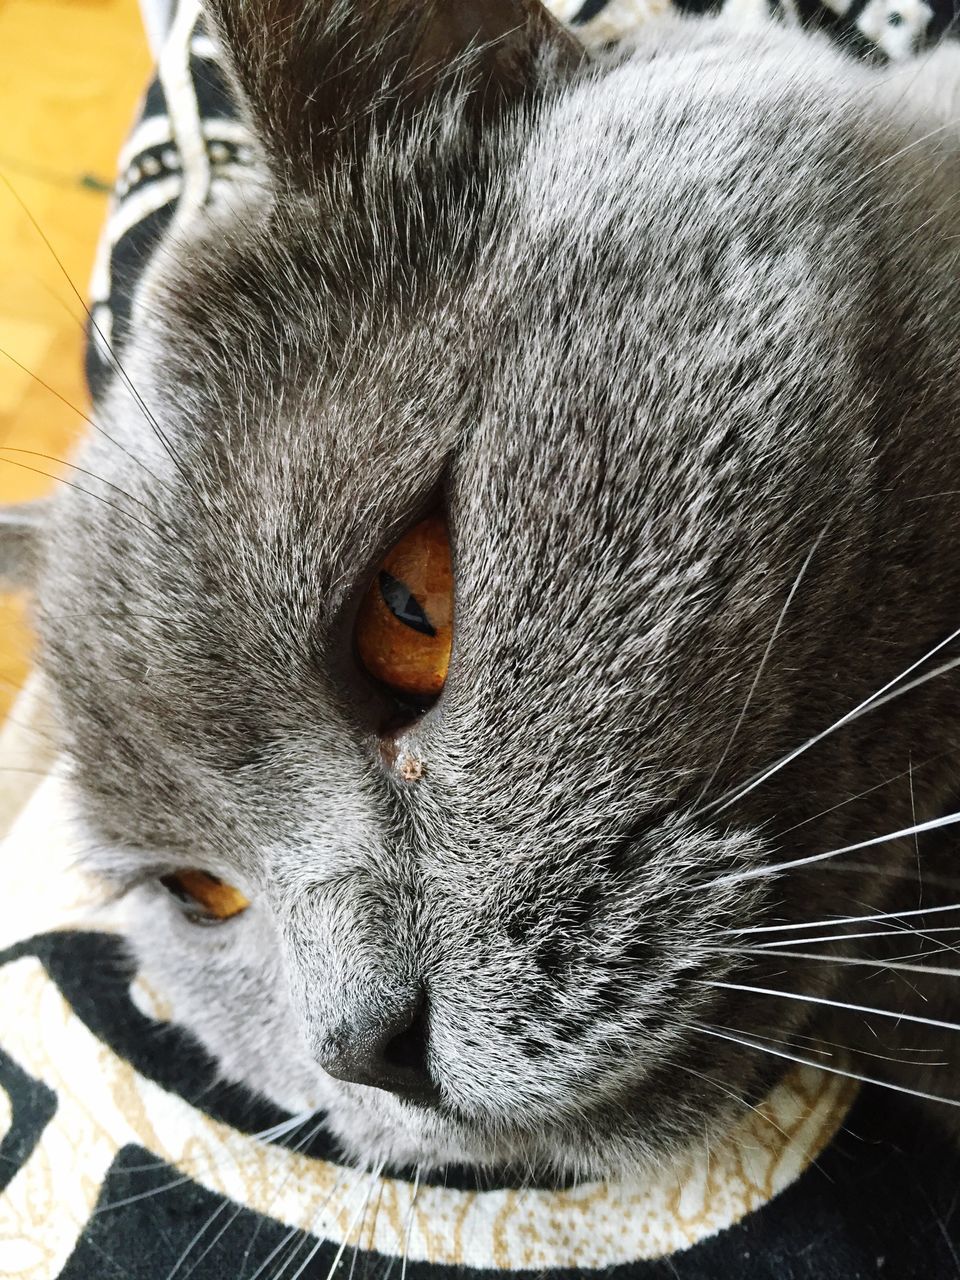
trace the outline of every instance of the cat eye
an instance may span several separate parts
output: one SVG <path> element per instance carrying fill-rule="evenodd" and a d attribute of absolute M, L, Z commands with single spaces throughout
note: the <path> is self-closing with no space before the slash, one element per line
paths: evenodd
<path fill-rule="evenodd" d="M 430 700 L 440 694 L 447 677 L 452 641 L 453 586 L 449 531 L 442 515 L 431 515 L 410 529 L 385 556 L 363 599 L 356 621 L 355 642 L 359 657 L 369 675 L 402 697 Z"/>
<path fill-rule="evenodd" d="M 162 877 L 160 881 L 163 887 L 185 907 L 190 918 L 198 923 L 220 923 L 243 913 L 251 904 L 242 892 L 211 874 L 200 870 L 186 870 Z"/>

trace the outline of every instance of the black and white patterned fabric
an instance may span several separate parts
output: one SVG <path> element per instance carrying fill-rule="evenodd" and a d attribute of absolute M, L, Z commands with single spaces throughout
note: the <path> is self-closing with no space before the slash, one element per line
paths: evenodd
<path fill-rule="evenodd" d="M 519 1191 L 489 1175 L 481 1187 L 469 1171 L 452 1169 L 432 1180 L 396 1170 L 388 1179 L 341 1168 L 320 1131 L 308 1145 L 279 1110 L 217 1080 L 215 1066 L 195 1043 L 158 1021 L 117 939 L 106 934 L 67 932 L 40 934 L 0 953 L 0 993 L 27 990 L 23 1013 L 39 1020 L 25 1036 L 42 1032 L 63 1056 L 59 1073 L 14 1034 L 0 1054 L 0 1089 L 12 1102 L 11 1116 L 0 1146 L 0 1274 L 21 1279 L 162 1280 L 346 1279 L 395 1280 L 587 1280 L 601 1273 L 611 1280 L 942 1280 L 958 1275 L 960 1152 L 882 1094 L 864 1094 L 814 1163 L 770 1201 L 718 1231 L 700 1231 L 705 1202 L 702 1176 L 675 1186 L 647 1221 L 641 1221 L 641 1200 L 611 1197 L 594 1185 L 567 1191 Z M 683 1217 L 693 1243 L 664 1252 L 635 1244 L 632 1260 L 622 1241 L 654 1240 L 670 1216 Z M 193 1132 L 171 1153 L 178 1107 Z M 253 1139 L 267 1156 L 243 1163 Z M 756 1158 L 756 1132 L 739 1157 Z M 96 1098 L 98 1091 L 112 1094 L 108 1107 Z M 24 1069 L 26 1057 L 42 1077 Z"/>

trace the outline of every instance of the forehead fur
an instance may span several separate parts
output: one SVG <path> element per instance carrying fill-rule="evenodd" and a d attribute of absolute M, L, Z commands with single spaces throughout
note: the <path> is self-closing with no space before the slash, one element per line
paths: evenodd
<path fill-rule="evenodd" d="M 767 629 L 767 579 L 797 565 L 823 525 L 805 495 L 828 480 L 848 506 L 850 538 L 859 526 L 858 495 L 875 464 L 875 415 L 902 413 L 896 382 L 916 378 L 926 355 L 894 327 L 912 286 L 888 270 L 884 226 L 863 234 L 880 206 L 898 229 L 915 213 L 910 181 L 871 171 L 890 139 L 883 107 L 850 120 L 832 56 L 788 74 L 762 41 L 730 70 L 705 42 L 702 59 L 678 63 L 668 38 L 656 58 L 583 73 L 533 106 L 524 102 L 479 139 L 456 104 L 440 103 L 411 130 L 373 134 L 364 153 L 329 167 L 308 191 L 267 187 L 217 215 L 192 241 L 159 258 L 146 291 L 136 377 L 177 461 L 153 454 L 164 484 L 127 467 L 122 482 L 160 510 L 174 555 L 126 521 L 98 525 L 92 545 L 106 551 L 77 574 L 111 608 L 164 596 L 153 670 L 188 685 L 162 702 L 172 745 L 203 737 L 192 696 L 221 710 L 245 699 L 198 691 L 239 679 L 252 708 L 266 695 L 285 725 L 311 715 L 306 689 L 328 684 L 325 645 L 356 582 L 441 483 L 446 486 L 458 558 L 458 650 L 470 654 L 471 678 L 452 676 L 459 698 L 497 681 L 505 719 L 512 703 L 535 717 L 528 653 L 564 672 L 590 654 L 589 680 L 565 688 L 583 716 L 593 699 L 609 711 L 607 688 L 631 691 L 624 720 L 640 711 L 640 691 L 691 660 L 682 635 L 717 643 L 716 611 L 727 600 L 722 648 L 748 653 Z M 674 688 L 671 707 L 643 717 L 667 772 L 691 767 L 690 744 L 672 761 L 665 720 L 687 714 Z M 146 430 L 117 388 L 117 425 L 129 435 Z M 131 636 L 131 671 L 151 629 L 142 620 Z M 872 359 L 878 349 L 900 352 L 893 366 Z M 630 638 L 608 624 L 612 606 Z"/>

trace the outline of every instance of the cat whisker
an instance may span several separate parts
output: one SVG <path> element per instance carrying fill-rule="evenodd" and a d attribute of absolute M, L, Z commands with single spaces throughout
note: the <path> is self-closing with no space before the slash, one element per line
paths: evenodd
<path fill-rule="evenodd" d="M 15 453 L 40 458 L 78 473 L 87 476 L 121 495 L 142 508 L 151 516 L 156 517 L 157 513 L 153 507 L 131 494 L 126 490 L 112 482 L 81 466 L 39 451 L 5 445 L 0 445 L 0 453 Z M 14 461 L 9 459 L 2 459 L 6 461 Z"/>
<path fill-rule="evenodd" d="M 180 1269 L 195 1247 L 216 1221 L 229 1208 L 229 1201 L 224 1200 L 196 1233 L 176 1261 L 172 1269 L 167 1276 L 167 1280 L 174 1280 Z M 229 1225 L 235 1220 L 236 1214 L 233 1214 L 228 1222 L 200 1254 L 191 1267 L 184 1275 L 183 1280 L 187 1280 L 202 1260 L 217 1243 Z"/>
<path fill-rule="evenodd" d="M 949 926 L 942 926 L 938 928 L 919 928 L 914 925 L 907 925 L 900 932 L 905 935 L 911 935 L 923 942 L 934 943 L 933 951 L 925 951 L 922 946 L 919 951 L 910 955 L 895 957 L 895 959 L 910 959 L 920 956 L 926 956 L 951 952 L 960 957 L 960 946 L 948 940 L 933 936 L 939 934 L 952 931 Z M 923 882 L 921 881 L 920 889 L 922 896 Z"/>
<path fill-rule="evenodd" d="M 706 1083 L 713 1085 L 721 1092 L 739 1104 L 745 1109 L 749 1109 L 784 1138 L 789 1144 L 790 1136 L 771 1116 L 767 1114 L 758 1106 L 750 1102 L 734 1090 L 718 1081 L 713 1077 L 697 1070 L 684 1063 L 672 1060 L 672 1066 Z"/>
<path fill-rule="evenodd" d="M 849 1002 L 837 1001 L 824 997 L 746 984 L 715 980 L 703 979 L 700 984 L 708 987 L 742 992 L 750 994 L 764 995 L 819 1006 L 866 1014 L 951 1031 L 960 1031 L 960 1024 L 944 1020 L 929 1018 L 900 1011 L 895 1011 Z"/>
<path fill-rule="evenodd" d="M 370 1181 L 364 1201 L 357 1232 L 348 1280 L 352 1280 L 366 1222 L 366 1216 L 374 1189 L 378 1187 L 382 1198 L 383 1190 L 383 1181 L 381 1176 L 385 1161 L 381 1161 L 371 1173 Z M 334 1262 L 329 1274 L 329 1280 L 333 1277 L 339 1263 L 339 1258 L 347 1245 L 353 1226 L 352 1222 L 346 1234 L 339 1256 Z"/>
<path fill-rule="evenodd" d="M 866 923 L 878 921 L 903 919 L 923 915 L 940 914 L 951 911 L 960 911 L 960 903 L 932 907 L 911 909 L 903 912 L 887 912 L 829 918 L 811 921 L 778 925 L 767 925 L 723 930 L 724 933 L 741 935 L 761 933 L 782 932 L 850 924 Z"/>
<path fill-rule="evenodd" d="M 951 119 L 918 137 L 913 139 L 861 173 L 851 182 L 837 191 L 836 198 L 841 198 L 847 195 L 864 181 L 875 173 L 895 162 L 911 151 L 938 136 L 956 130 L 958 121 Z"/>
<path fill-rule="evenodd" d="M 272 1142 L 289 1135 L 317 1115 L 319 1111 L 315 1109 L 308 1112 L 300 1113 L 289 1120 L 252 1134 L 244 1135 L 248 1140 L 256 1142 Z M 298 1152 L 307 1147 L 321 1131 L 325 1122 L 322 1117 L 317 1124 L 311 1128 L 307 1134 L 290 1149 Z M 169 1161 L 158 1159 L 157 1160 L 134 1166 L 125 1166 L 124 1173 L 152 1171 L 169 1165 Z M 181 1166 L 192 1167 L 199 1162 L 200 1156 L 178 1162 Z M 202 1156 L 209 1156 L 215 1153 L 203 1152 Z"/>
<path fill-rule="evenodd" d="M 960 950 L 952 944 L 946 943 L 942 945 L 936 946 L 931 949 L 927 949 L 922 946 L 916 950 L 907 952 L 891 957 L 893 962 L 905 962 L 920 959 L 930 959 L 936 956 L 952 953 L 960 956 Z M 935 940 L 927 938 L 924 934 L 916 934 L 917 939 L 923 942 L 932 942 Z"/>
<path fill-rule="evenodd" d="M 184 1175 L 176 1179 L 157 1187 L 124 1198 L 118 1201 L 114 1201 L 98 1206 L 92 1213 L 96 1215 L 123 1208 L 142 1201 L 184 1185 L 192 1180 L 191 1175 Z"/>
<path fill-rule="evenodd" d="M 415 1176 L 409 1209 L 407 1215 L 404 1231 L 404 1237 L 400 1280 L 406 1280 L 406 1274 L 409 1255 L 410 1243 L 414 1215 L 420 1187 L 421 1170 L 419 1164 L 415 1172 Z"/>
<path fill-rule="evenodd" d="M 379 1181 L 384 1161 L 374 1169 L 369 1171 L 367 1190 L 359 1209 L 348 1224 L 327 1275 L 327 1280 L 332 1280 L 339 1266 L 355 1228 L 362 1234 L 362 1226 L 374 1188 Z M 316 1256 L 328 1241 L 321 1235 L 313 1245 L 303 1262 L 289 1280 L 299 1280 Z M 293 1257 L 285 1263 L 274 1279 L 279 1280 L 292 1262 Z"/>
<path fill-rule="evenodd" d="M 43 379 L 26 365 L 19 360 L 10 352 L 4 348 L 0 347 L 0 355 L 28 377 L 54 397 L 90 427 L 94 429 L 96 425 L 93 418 Z"/>
<path fill-rule="evenodd" d="M 694 811 L 696 812 L 713 783 L 736 739 L 750 706 L 756 689 L 766 667 L 788 611 L 812 560 L 832 522 L 832 517 L 825 525 L 807 553 L 793 581 L 775 624 L 737 720 L 724 748 L 712 771 L 694 801 Z"/>
<path fill-rule="evenodd" d="M 723 954 L 749 955 L 782 958 L 792 958 L 817 961 L 826 964 L 836 964 L 870 968 L 893 972 L 905 972 L 944 977 L 960 977 L 960 969 L 939 966 L 904 963 L 899 960 L 876 960 L 860 957 L 851 957 L 785 950 L 762 950 L 758 948 L 723 948 Z"/>
<path fill-rule="evenodd" d="M 63 277 L 80 304 L 92 328 L 110 359 L 111 364 L 132 396 L 144 418 L 164 448 L 170 460 L 187 486 L 197 499 L 201 502 L 201 494 L 195 487 L 191 478 L 183 469 L 168 439 L 136 389 L 96 321 L 92 311 L 67 271 L 50 240 L 29 208 L 5 174 L 0 170 L 0 180 L 18 205 L 45 246 Z"/>
<path fill-rule="evenodd" d="M 416 1165 L 411 1204 L 405 1222 L 403 1252 L 400 1259 L 402 1264 L 408 1251 L 408 1241 L 416 1199 L 419 1190 L 420 1166 Z M 485 1183 L 486 1166 L 478 1164 L 468 1168 L 475 1185 L 476 1192 L 482 1196 L 489 1188 Z M 380 1280 L 389 1280 L 398 1259 L 397 1255 L 393 1254 Z M 529 1157 L 524 1156 L 528 1172 L 532 1173 L 533 1165 Z M 444 1169 L 444 1189 L 447 1185 L 447 1173 Z"/>
<path fill-rule="evenodd" d="M 59 751 L 60 747 L 60 742 L 55 734 L 47 729 L 20 719 L 8 714 L 2 723 L 14 726 L 20 731 L 31 734 L 49 746 Z"/>
<path fill-rule="evenodd" d="M 896 254 L 929 225 L 937 220 L 960 199 L 960 193 L 954 193 L 936 207 L 930 215 L 917 225 L 912 226 L 892 248 L 892 252 Z"/>
<path fill-rule="evenodd" d="M 249 1280 L 260 1280 L 272 1263 L 296 1236 L 306 1234 L 300 1227 L 292 1227 L 275 1247 L 251 1276 Z M 319 1222 L 330 1201 L 342 1185 L 348 1173 L 357 1171 L 350 1169 L 342 1168 L 333 1185 L 318 1210 L 315 1219 L 315 1224 Z M 284 1263 L 281 1272 L 288 1264 Z M 293 1250 L 295 1254 L 299 1245 Z"/>
<path fill-rule="evenodd" d="M 918 901 L 918 907 L 923 904 L 923 878 L 919 834 L 914 834 L 914 841 L 917 876 L 919 884 Z M 912 763 L 912 755 L 908 755 L 908 781 L 911 809 L 912 823 L 917 824 L 917 814 Z"/>
<path fill-rule="evenodd" d="M 887 843 L 899 839 L 960 823 L 960 811 L 933 819 L 889 833 L 827 851 L 777 863 L 767 867 L 756 867 L 723 875 L 711 882 L 712 886 L 726 885 L 778 874 L 784 871 L 814 864 L 851 852 Z"/>
<path fill-rule="evenodd" d="M 899 1054 L 883 1054 L 830 1041 L 797 1032 L 791 1032 L 792 1040 L 754 1032 L 750 1033 L 754 1039 L 766 1042 L 780 1044 L 793 1049 L 804 1048 L 794 1044 L 793 1040 L 804 1040 L 810 1042 L 811 1047 L 804 1051 L 828 1057 L 833 1057 L 832 1048 L 848 1055 L 864 1056 L 901 1065 L 922 1067 L 951 1065 L 949 1061 L 932 1061 L 921 1058 L 907 1058 Z M 942 1049 L 911 1048 L 905 1052 L 920 1054 L 932 1054 L 943 1053 Z M 827 1048 L 819 1048 L 823 1044 Z M 705 1026 L 712 1024 L 701 1024 Z"/>
<path fill-rule="evenodd" d="M 924 929 L 922 936 L 914 930 L 906 926 L 902 929 L 891 929 L 812 936 L 761 943 L 751 950 L 758 952 L 788 945 L 792 947 L 804 945 L 825 944 L 879 937 L 925 936 L 943 933 L 953 933 L 960 932 L 960 925 L 950 925 Z"/>
<path fill-rule="evenodd" d="M 74 413 L 85 423 L 141 468 L 157 483 L 169 488 L 143 461 L 129 450 L 118 440 L 105 430 L 92 416 L 81 409 L 14 356 L 7 350 L 0 348 L 0 355 L 11 363 Z"/>
<path fill-rule="evenodd" d="M 897 675 L 830 725 L 756 775 L 746 783 L 698 810 L 693 810 L 690 816 L 695 817 L 704 812 L 722 812 L 737 802 L 827 737 L 859 716 L 883 704 L 880 699 L 932 657 L 960 637 L 960 628 L 953 631 Z M 910 683 L 901 692 L 917 687 L 915 683 Z M 891 696 L 899 696 L 901 690 L 897 689 Z"/>
<path fill-rule="evenodd" d="M 841 872 L 860 871 L 867 872 L 892 880 L 906 880 L 917 881 L 916 867 L 908 869 L 874 862 L 844 861 L 842 863 L 824 862 L 819 868 L 825 872 Z M 926 886 L 945 888 L 954 891 L 960 888 L 960 877 L 945 876 L 924 871 L 924 882 Z"/>
<path fill-rule="evenodd" d="M 227 1221 L 200 1253 L 183 1276 L 183 1280 L 189 1280 L 190 1277 L 245 1210 L 245 1206 L 241 1203 L 234 1210 Z M 195 1246 L 221 1213 L 229 1207 L 229 1201 L 225 1200 L 191 1241 L 170 1273 L 166 1280 L 173 1280 L 182 1264 Z M 292 1150 L 298 1152 L 302 1151 L 322 1129 L 324 1122 L 322 1118 Z M 273 1194 L 270 1204 L 272 1205 L 288 1183 L 295 1171 L 291 1168 Z"/>
<path fill-rule="evenodd" d="M 382 1176 L 378 1176 L 379 1192 L 373 1212 L 373 1216 L 368 1234 L 368 1249 L 374 1249 L 376 1242 L 376 1230 L 382 1206 L 386 1183 Z M 348 1280 L 352 1280 L 358 1255 L 362 1242 L 362 1228 L 358 1236 Z"/>
<path fill-rule="evenodd" d="M 900 772 L 810 816 L 778 832 L 776 838 L 778 842 L 789 834 L 805 826 L 879 790 L 908 775 L 912 770 L 906 769 Z M 944 751 L 922 762 L 913 768 L 913 773 L 941 759 L 950 752 Z M 946 664 L 935 673 L 940 674 L 952 664 Z"/>
<path fill-rule="evenodd" d="M 251 1276 L 249 1280 L 257 1280 L 265 1274 L 267 1268 L 281 1253 L 294 1238 L 305 1233 L 298 1227 L 291 1227 Z M 246 1255 L 249 1256 L 249 1247 Z"/>
<path fill-rule="evenodd" d="M 940 665 L 879 698 L 874 699 L 867 710 L 871 712 L 908 693 L 932 680 L 953 670 L 960 666 L 960 657 Z"/>
<path fill-rule="evenodd" d="M 98 1206 L 93 1212 L 98 1214 L 124 1207 L 130 1204 L 139 1202 L 185 1184 L 193 1179 L 190 1173 L 159 1186 L 123 1199 Z M 250 1136 L 255 1140 L 268 1140 L 292 1131 L 317 1114 L 315 1109 L 272 1128 Z M 153 1171 L 170 1165 L 169 1161 L 158 1158 L 155 1162 L 137 1166 L 131 1166 L 126 1172 L 138 1172 Z M 216 1152 L 205 1152 L 204 1155 L 211 1157 L 211 1162 L 216 1163 Z M 317 1133 L 323 1122 L 312 1132 Z M 304 1145 L 311 1141 L 309 1136 Z"/>
<path fill-rule="evenodd" d="M 72 488 L 111 508 L 149 532 L 153 536 L 160 532 L 155 525 L 150 525 L 135 516 L 124 508 L 96 493 L 64 478 L 10 458 L 1 459 L 8 464 L 47 478 Z M 164 541 L 172 548 L 176 545 L 170 540 L 164 537 Z"/>
<path fill-rule="evenodd" d="M 812 1059 L 773 1048 L 756 1041 L 744 1033 L 716 1029 L 704 1024 L 689 1023 L 690 1029 L 750 1049 L 834 1075 L 883 1088 L 923 1100 L 941 1103 L 952 1106 L 960 1106 L 960 1099 L 914 1089 L 875 1077 L 816 1061 Z"/>

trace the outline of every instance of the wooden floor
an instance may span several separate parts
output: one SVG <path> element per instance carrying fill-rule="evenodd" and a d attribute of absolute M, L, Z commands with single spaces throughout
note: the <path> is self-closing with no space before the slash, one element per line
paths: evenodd
<path fill-rule="evenodd" d="M 55 482 L 38 472 L 57 473 L 57 465 L 45 459 L 7 451 L 12 447 L 64 459 L 84 424 L 79 415 L 56 396 L 85 411 L 87 404 L 82 374 L 82 308 L 69 282 L 85 296 L 98 234 L 108 206 L 104 189 L 113 179 L 115 158 L 149 74 L 150 60 L 135 0 L 0 0 L 0 227 L 0 447 L 0 502 L 17 501 L 42 494 Z M 29 636 L 22 623 L 23 601 L 0 597 L 0 714 L 4 714 L 29 663 Z"/>

